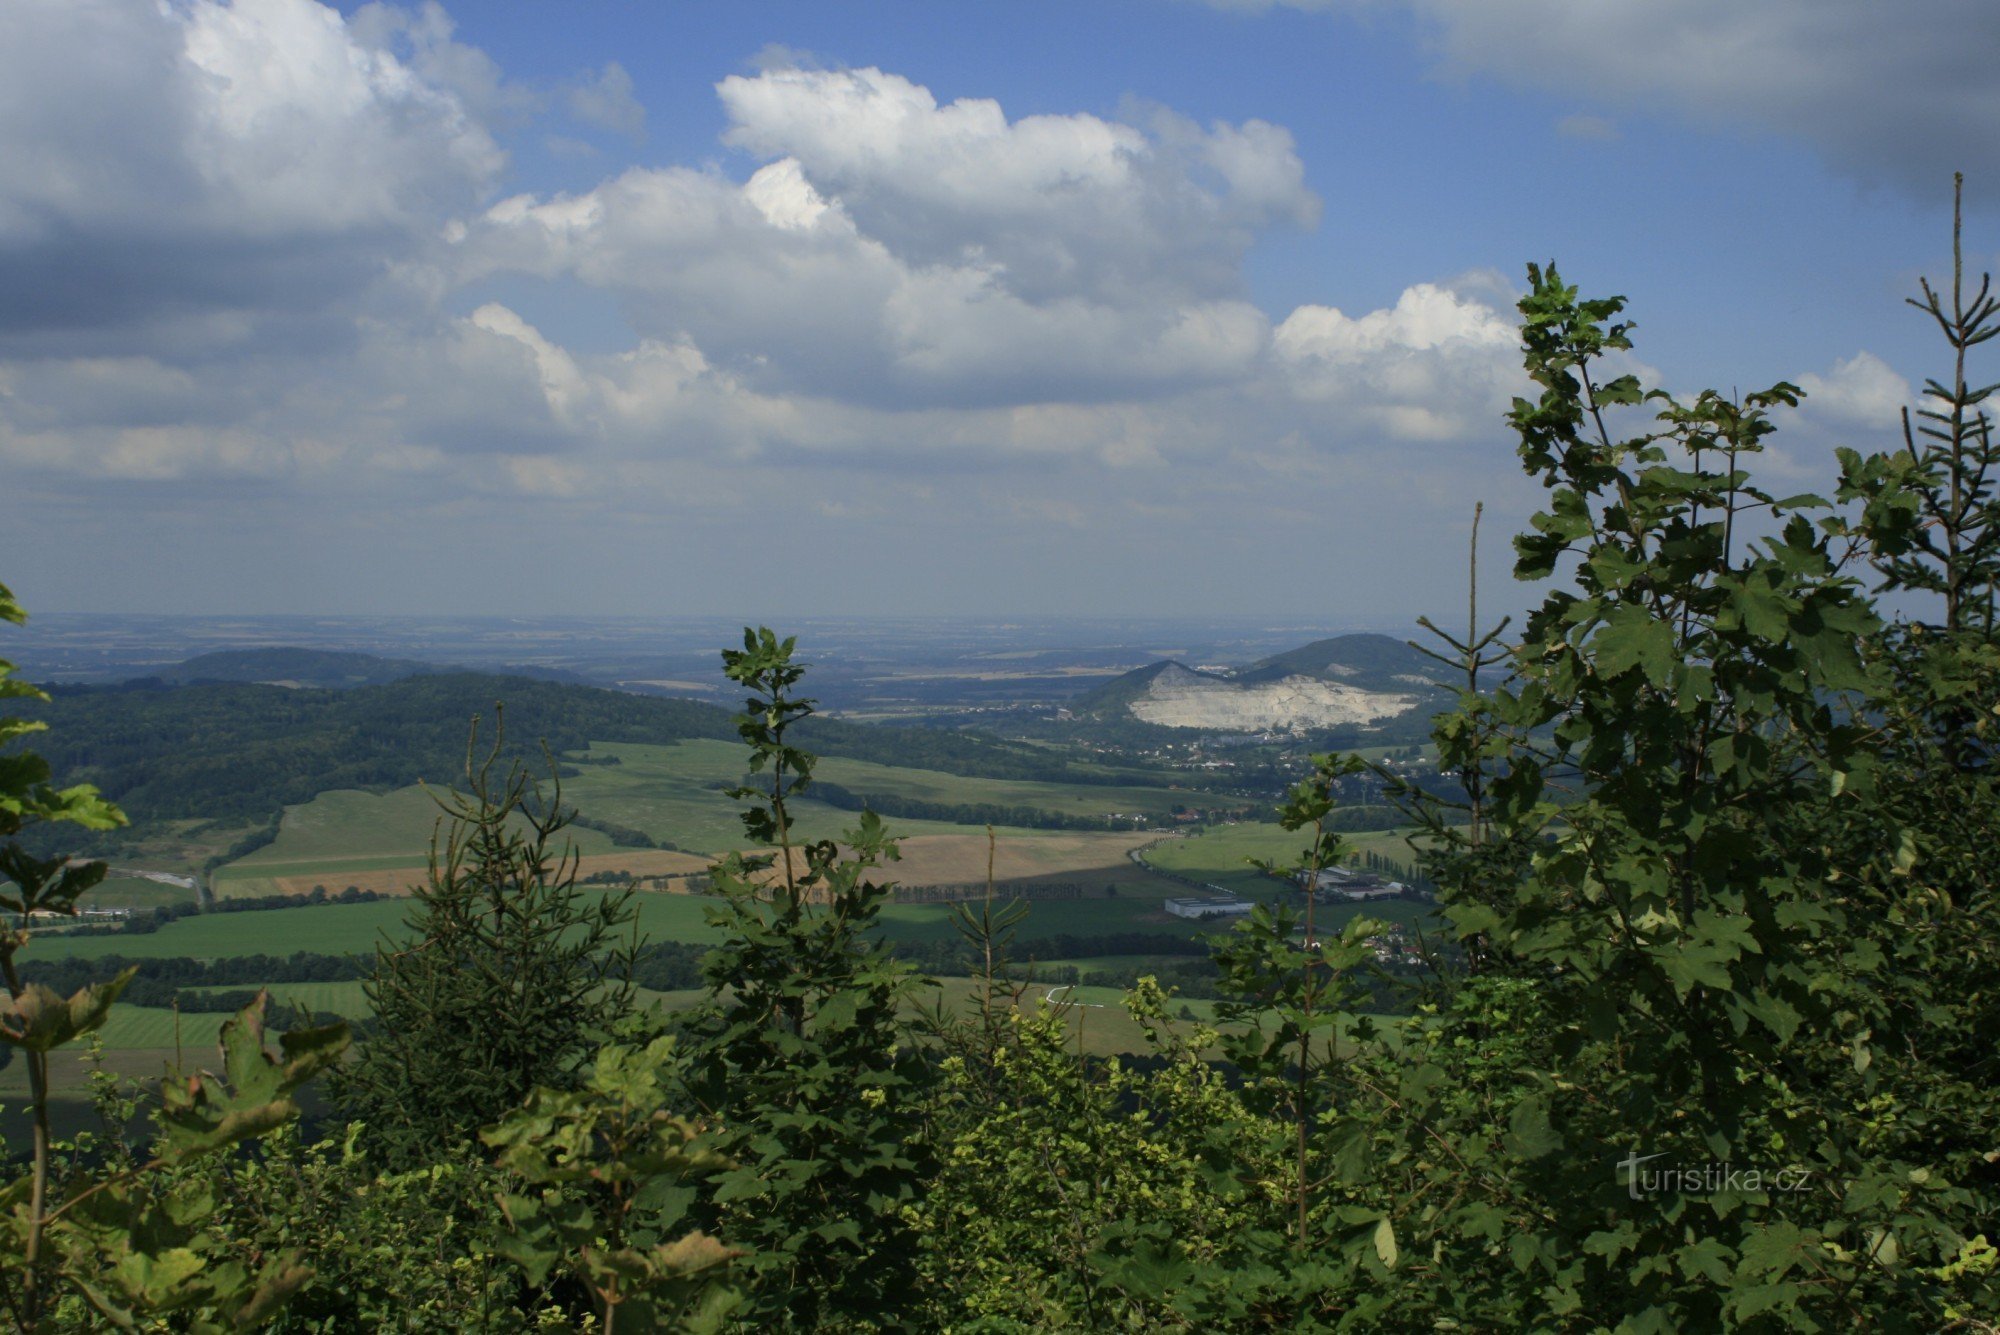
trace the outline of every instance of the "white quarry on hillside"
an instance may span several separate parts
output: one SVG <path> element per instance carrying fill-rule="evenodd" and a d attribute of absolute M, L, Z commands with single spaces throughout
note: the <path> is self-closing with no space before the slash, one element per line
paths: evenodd
<path fill-rule="evenodd" d="M 1368 723 L 1402 714 L 1415 705 L 1416 696 L 1372 691 L 1300 675 L 1288 676 L 1275 682 L 1244 686 L 1196 673 L 1174 663 L 1156 673 L 1144 695 L 1130 701 L 1131 714 L 1142 721 L 1162 726 L 1247 731 L 1286 731 Z"/>

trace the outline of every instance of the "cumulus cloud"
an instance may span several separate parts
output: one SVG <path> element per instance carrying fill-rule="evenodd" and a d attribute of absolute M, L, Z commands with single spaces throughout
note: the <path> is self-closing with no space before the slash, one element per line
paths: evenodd
<path fill-rule="evenodd" d="M 476 204 L 505 162 L 493 139 L 452 91 L 426 79 L 393 51 L 360 42 L 335 11 L 307 0 L 207 0 L 172 8 L 145 0 L 32 0 L 0 10 L 0 347 L 131 353 L 271 337 L 274 321 L 305 337 L 324 337 L 313 320 L 410 257 L 449 215 Z"/>
<path fill-rule="evenodd" d="M 1134 102 L 1116 115 L 1013 115 L 991 99 L 939 100 L 919 82 L 888 70 L 808 68 L 784 53 L 716 87 L 738 167 L 664 162 L 622 169 L 573 194 L 526 193 L 510 182 L 499 131 L 539 113 L 636 134 L 644 122 L 617 66 L 537 97 L 456 36 L 442 9 L 366 6 L 346 18 L 310 0 L 36 0 L 0 9 L 0 464 L 7 481 L 177 504 L 212 528 L 223 496 L 241 512 L 424 532 L 472 516 L 586 516 L 571 537 L 671 514 L 682 528 L 778 513 L 787 526 L 885 517 L 1025 545 L 1048 528 L 1167 542 L 1206 525 L 1206 543 L 1251 542 L 1262 521 L 1315 524 L 1326 496 L 1364 488 L 1404 515 L 1459 514 L 1517 376 L 1507 283 L 1488 273 L 1416 282 L 1384 309 L 1311 305 L 1272 319 L 1246 296 L 1245 259 L 1263 235 L 1313 224 L 1319 210 L 1289 133 L 1265 122 L 1214 123 Z M 547 313 L 579 297 L 625 322 L 586 345 Z"/>
<path fill-rule="evenodd" d="M 1881 430 L 1897 426 L 1902 409 L 1913 401 L 1911 384 L 1874 354 L 1864 350 L 1849 358 L 1837 360 L 1827 374 L 1805 373 L 1797 380 L 1806 397 L 1801 409 L 1814 418 L 1837 425 Z"/>
<path fill-rule="evenodd" d="M 1265 230 L 1310 224 L 1318 209 L 1288 133 L 1264 122 L 1200 124 L 1163 107 L 1131 105 L 1117 121 L 1085 114 L 1012 117 L 990 99 L 939 100 L 897 73 L 777 65 L 718 84 L 729 143 L 761 160 L 746 178 L 676 164 L 630 168 L 579 194 L 482 200 L 506 166 L 488 125 L 523 110 L 525 98 L 483 54 L 459 44 L 443 10 L 366 7 L 348 20 L 308 0 L 199 0 L 178 8 L 88 0 L 73 8 L 14 11 L 15 49 L 96 61 L 102 123 L 61 138 L 0 136 L 24 168 L 0 185 L 16 230 L 0 233 L 0 266 L 41 266 L 59 244 L 93 265 L 123 255 L 122 309 L 94 302 L 89 285 L 10 312 L 28 355 L 0 356 L 0 459 L 38 469 L 160 482 L 233 477 L 423 495 L 517 493 L 577 501 L 753 496 L 759 468 L 1034 469 L 1056 499 L 1077 467 L 1128 478 L 1166 476 L 1160 465 L 1226 469 L 1228 450 L 1325 453 L 1465 439 L 1503 403 L 1512 347 L 1503 286 L 1487 274 L 1413 287 L 1388 311 L 1303 307 L 1277 327 L 1242 293 L 1243 257 Z M 585 353 L 565 346 L 481 285 L 524 278 L 608 294 L 632 327 L 629 348 Z M 569 92 L 569 112 L 636 128 L 629 81 L 615 64 Z M 17 98 L 0 128 L 36 130 L 35 109 Z M 1008 491 L 1007 515 L 1048 508 Z M 158 177 L 142 200 L 126 168 Z"/>
<path fill-rule="evenodd" d="M 463 243 L 468 272 L 520 271 L 578 279 L 618 295 L 642 336 L 691 340 L 758 389 L 966 407 L 1028 399 L 1106 399 L 1245 375 L 1268 343 L 1267 321 L 1241 294 L 1241 260 L 1260 229 L 1308 221 L 1317 209 L 1288 134 L 1263 123 L 1203 126 L 1157 111 L 1145 128 L 1082 114 L 1008 119 L 998 103 L 970 98 L 941 106 L 926 89 L 893 73 L 782 68 L 723 80 L 717 91 L 732 121 L 725 140 L 767 161 L 744 183 L 688 168 L 636 168 L 580 196 L 507 199 L 490 210 Z"/>
<path fill-rule="evenodd" d="M 1518 366 L 1518 337 L 1510 318 L 1476 298 L 1438 285 L 1423 282 L 1403 291 L 1394 307 L 1351 317 L 1334 307 L 1302 306 L 1275 330 L 1274 348 L 1296 396 L 1366 418 L 1392 437 L 1415 440 L 1451 440 L 1489 429 L 1525 384 Z"/>
<path fill-rule="evenodd" d="M 1579 5 L 1569 0 L 1392 0 L 1418 20 L 1443 69 L 1456 75 L 1483 74 L 1523 87 L 1594 97 L 1609 106 L 1669 111 L 1695 121 L 1783 134 L 1814 144 L 1835 164 L 1873 181 L 1892 181 L 1934 199 L 1964 161 L 1965 145 L 2000 141 L 2000 82 L 1992 76 L 1992 53 L 2000 47 L 2000 8 L 1981 0 L 1930 0 L 1919 8 L 1862 0 L 1641 0 Z M 1391 0 L 1211 0 L 1219 8 L 1254 12 L 1277 7 L 1347 13 L 1376 11 Z"/>

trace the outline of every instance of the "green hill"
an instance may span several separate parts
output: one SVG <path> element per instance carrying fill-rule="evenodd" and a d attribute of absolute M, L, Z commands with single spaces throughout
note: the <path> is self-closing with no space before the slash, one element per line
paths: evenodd
<path fill-rule="evenodd" d="M 230 683 L 162 684 L 56 688 L 53 701 L 24 710 L 51 724 L 33 742 L 68 781 L 95 783 L 135 819 L 265 819 L 330 789 L 385 791 L 422 780 L 452 782 L 463 772 L 469 720 L 479 714 L 490 737 L 495 703 L 503 700 L 510 751 L 534 757 L 544 744 L 555 756 L 582 754 L 593 741 L 669 744 L 691 739 L 737 740 L 731 711 L 712 705 L 518 677 L 445 671 L 344 690 Z M 1080 771 L 1046 750 L 958 732 L 867 726 L 813 718 L 795 732 L 798 743 L 822 754 L 978 777 L 1086 783 L 1125 782 L 1132 777 L 1099 770 Z"/>

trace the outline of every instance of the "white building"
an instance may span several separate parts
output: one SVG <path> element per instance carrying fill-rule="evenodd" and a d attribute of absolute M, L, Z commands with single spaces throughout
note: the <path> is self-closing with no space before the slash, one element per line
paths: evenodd
<path fill-rule="evenodd" d="M 1165 900 L 1164 907 L 1169 914 L 1177 917 L 1199 920 L 1243 916 L 1249 914 L 1254 908 L 1253 902 L 1229 896 L 1199 896 Z"/>

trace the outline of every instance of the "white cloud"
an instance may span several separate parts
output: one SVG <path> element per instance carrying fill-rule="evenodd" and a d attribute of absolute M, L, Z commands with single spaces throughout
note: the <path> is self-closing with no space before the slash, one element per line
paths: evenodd
<path fill-rule="evenodd" d="M 1275 330 L 1275 351 L 1297 396 L 1362 416 L 1394 438 L 1449 441 L 1488 431 L 1525 382 L 1519 370 L 1518 338 L 1512 321 L 1484 302 L 1444 287 L 1426 283 L 1404 290 L 1394 307 L 1351 318 L 1335 307 L 1300 306 Z"/>
<path fill-rule="evenodd" d="M 1217 295 L 1235 290 L 1241 256 L 1260 227 L 1311 221 L 1318 210 L 1287 132 L 1258 122 L 1205 129 L 1164 114 L 1144 129 L 1083 114 L 1030 116 L 1011 121 L 993 100 L 968 98 L 940 105 L 926 88 L 884 71 L 778 69 L 724 80 L 717 89 L 732 122 L 725 140 L 767 159 L 793 158 L 815 187 L 842 200 L 862 230 L 910 264 L 962 264 L 978 258 L 1004 269 L 1010 288 L 1031 300 L 1083 290 L 1106 294 L 1133 287 Z"/>
<path fill-rule="evenodd" d="M 1253 368 L 1269 339 L 1265 317 L 1240 295 L 1240 263 L 1258 228 L 1298 221 L 1314 208 L 1288 135 L 1267 125 L 1201 127 L 1159 112 L 1148 130 L 1083 115 L 1008 119 L 996 102 L 965 100 L 940 106 L 922 86 L 877 70 L 827 72 L 784 69 L 725 80 L 718 90 L 734 121 L 727 139 L 768 159 L 745 184 L 684 168 L 634 169 L 578 197 L 508 199 L 491 209 L 463 246 L 469 271 L 569 276 L 618 295 L 642 337 L 690 340 L 757 389 L 891 402 L 971 406 L 1028 400 L 1104 400 L 1241 377 Z"/>
<path fill-rule="evenodd" d="M 717 89 L 749 173 L 672 162 L 621 170 L 576 193 L 491 196 L 507 169 L 492 126 L 527 115 L 535 99 L 454 34 L 443 10 L 366 7 L 347 20 L 307 0 L 197 0 L 161 10 L 146 0 L 80 0 L 0 10 L 0 277 L 0 482 L 130 498 L 142 533 L 162 496 L 194 515 L 288 515 L 324 533 L 355 522 L 419 532 L 484 516 L 583 516 L 572 537 L 674 515 L 680 530 L 759 518 L 788 526 L 885 517 L 1013 544 L 1047 531 L 1153 537 L 1203 526 L 1233 542 L 1245 514 L 1294 519 L 1355 481 L 1424 509 L 1454 509 L 1481 472 L 1463 462 L 1496 424 L 1514 357 L 1505 283 L 1483 273 L 1412 287 L 1384 311 L 1305 307 L 1277 325 L 1245 296 L 1244 260 L 1262 234 L 1312 223 L 1318 209 L 1288 132 L 1266 123 L 1201 124 L 1161 107 L 1011 118 L 992 100 L 942 101 L 900 74 L 777 67 Z M 570 338 L 563 303 L 578 299 L 623 318 L 627 337 Z"/>
<path fill-rule="evenodd" d="M 1874 354 L 1862 349 L 1850 358 L 1837 360 L 1827 374 L 1805 373 L 1797 381 L 1806 396 L 1801 408 L 1807 415 L 1834 425 L 1879 430 L 1894 428 L 1899 422 L 1902 409 L 1913 402 L 1912 389 L 1908 381 Z"/>
<path fill-rule="evenodd" d="M 616 61 L 611 61 L 592 75 L 572 85 L 566 92 L 566 102 L 572 114 L 588 124 L 637 140 L 643 138 L 646 124 L 646 111 L 635 95 L 633 82 L 628 71 Z"/>
<path fill-rule="evenodd" d="M 503 154 L 458 96 L 388 49 L 365 42 L 332 10 L 307 0 L 201 0 L 169 7 L 150 0 L 76 0 L 0 7 L 0 353 L 191 356 L 272 340 L 326 345 L 361 295 L 400 278 L 449 217 L 477 203 L 505 164 Z M 436 47 L 404 45 L 412 58 Z"/>

